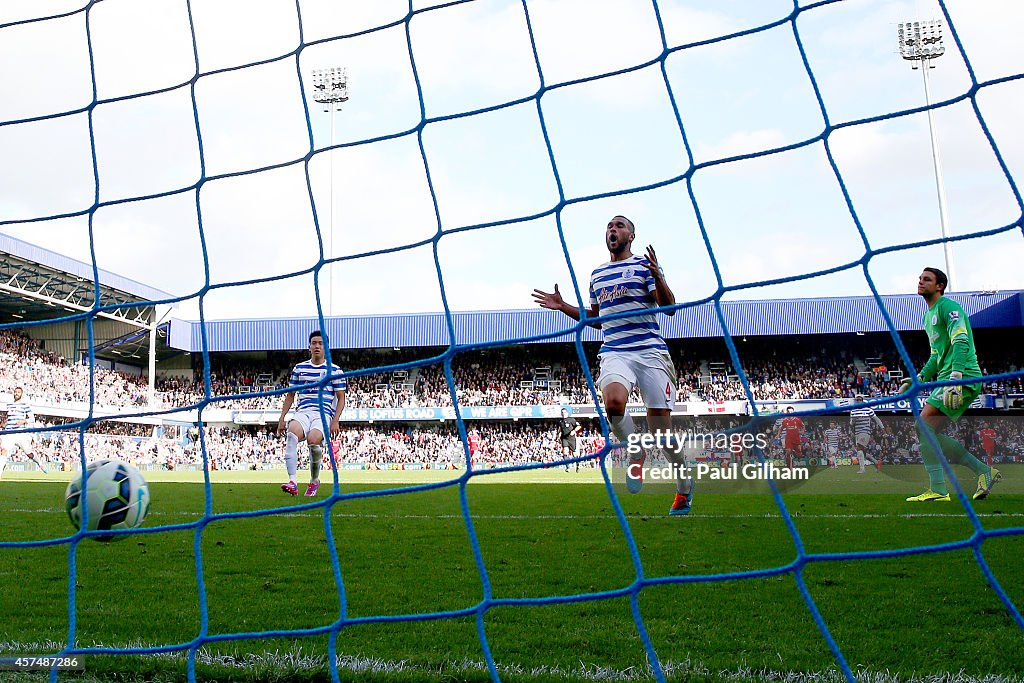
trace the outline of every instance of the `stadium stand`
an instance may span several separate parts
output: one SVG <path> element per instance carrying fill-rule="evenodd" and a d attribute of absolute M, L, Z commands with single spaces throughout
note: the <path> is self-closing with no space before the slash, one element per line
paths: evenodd
<path fill-rule="evenodd" d="M 17 330 L 0 329 L 0 401 L 20 385 L 34 406 L 40 426 L 54 428 L 33 436 L 40 450 L 52 462 L 71 469 L 79 462 L 77 433 L 59 426 L 79 421 L 88 414 L 91 376 L 97 412 L 84 437 L 89 457 L 123 456 L 146 468 L 194 468 L 202 466 L 196 411 L 172 416 L 145 416 L 147 409 L 194 408 L 207 403 L 201 420 L 211 469 L 260 469 L 280 466 L 280 443 L 272 432 L 282 400 L 279 395 L 239 396 L 286 387 L 291 366 L 306 356 L 305 341 L 314 320 L 219 321 L 208 323 L 210 402 L 206 402 L 204 355 L 196 352 L 196 324 L 175 319 L 160 326 L 154 308 L 141 300 L 164 294 L 103 271 L 101 294 L 126 305 L 94 326 L 107 328 L 98 336 L 92 376 L 83 349 L 82 331 L 64 321 Z M 450 417 L 453 403 L 440 364 L 427 362 L 443 353 L 445 337 L 438 315 L 368 316 L 329 319 L 334 361 L 347 370 L 423 361 L 408 369 L 351 377 L 344 428 L 336 444 L 338 466 L 376 469 L 409 467 L 456 468 L 464 466 L 465 451 Z M 858 394 L 877 397 L 894 393 L 904 374 L 873 300 L 852 298 L 727 303 L 725 310 L 754 399 L 762 410 L 773 412 L 789 401 L 810 409 L 842 404 Z M 472 411 L 470 426 L 480 431 L 480 447 L 473 455 L 475 467 L 552 462 L 560 458 L 552 420 L 561 406 L 571 406 L 584 428 L 579 453 L 595 452 L 600 439 L 592 401 L 569 333 L 545 343 L 480 350 L 458 354 L 452 363 L 460 409 Z M 714 430 L 733 425 L 726 416 L 750 413 L 750 404 L 720 336 L 717 319 L 703 306 L 662 321 L 679 376 L 677 402 L 722 416 L 697 418 L 687 428 Z M 0 265 L 25 283 L 57 283 L 0 296 L 0 324 L 58 315 L 55 296 L 75 310 L 90 305 L 82 285 L 92 268 L 6 237 L 0 249 Z M 987 375 L 1022 368 L 1022 292 L 957 294 L 976 329 L 980 359 Z M 1024 459 L 1024 444 L 1004 414 L 991 409 L 1024 409 L 1024 384 L 1019 379 L 987 385 L 986 421 L 997 431 L 995 459 Z M 457 333 L 463 343 L 479 331 L 502 326 L 528 335 L 560 331 L 562 322 L 542 311 L 456 313 Z M 873 447 L 884 462 L 912 462 L 918 458 L 911 420 L 894 411 Z M 913 358 L 923 360 L 927 347 L 919 325 L 920 301 L 910 295 L 884 298 Z M 805 457 L 820 460 L 827 418 L 807 419 Z M 582 331 L 587 361 L 596 368 L 597 337 L 589 328 Z M 151 396 L 143 355 L 152 333 L 155 374 Z M 969 422 L 960 436 L 970 445 L 978 442 L 976 422 Z M 844 435 L 840 457 L 853 456 L 849 435 Z M 707 452 L 697 458 L 722 459 L 736 454 Z M 775 438 L 769 451 L 782 448 Z"/>
<path fill-rule="evenodd" d="M 747 342 L 742 354 L 756 399 L 767 401 L 839 398 L 892 391 L 900 379 L 882 352 L 869 356 L 878 340 L 852 338 L 834 346 L 843 350 L 832 354 L 824 347 L 812 354 L 799 349 L 816 347 L 822 339 L 768 337 Z M 531 363 L 525 362 L 519 349 L 492 350 L 478 357 L 469 357 L 455 366 L 462 405 L 535 405 L 585 402 L 586 394 L 578 369 L 571 368 L 572 348 L 554 344 L 548 349 L 530 350 Z M 377 469 L 403 467 L 460 468 L 466 456 L 453 424 L 395 423 L 346 426 L 337 442 L 338 465 Z M 88 369 L 45 351 L 39 341 L 8 330 L 0 330 L 0 392 L 9 393 L 15 385 L 24 387 L 44 425 L 54 427 L 77 420 L 56 410 L 88 401 Z M 155 425 L 102 419 L 90 426 L 85 443 L 91 458 L 122 454 L 145 468 L 197 468 L 203 463 L 196 436 L 186 425 Z M 480 422 L 481 449 L 473 455 L 476 467 L 556 461 L 560 457 L 551 420 L 536 420 L 525 423 Z M 690 343 L 675 341 L 672 348 L 680 369 L 680 400 L 717 401 L 743 399 L 734 371 L 708 341 Z M 280 466 L 280 442 L 268 428 L 261 426 L 207 425 L 205 443 L 212 469 L 261 469 Z M 361 377 L 349 394 L 354 406 L 396 408 L 451 405 L 436 365 L 383 382 Z M 283 356 L 284 366 L 271 369 L 241 364 L 229 354 L 217 354 L 210 374 L 215 394 L 226 398 L 221 408 L 279 410 L 280 397 L 229 399 L 235 393 L 283 386 L 293 357 Z M 114 408 L 144 404 L 144 381 L 139 377 L 97 368 L 97 403 Z M 915 462 L 917 441 L 909 418 L 886 418 L 890 429 L 872 446 L 884 462 Z M 70 470 L 78 462 L 78 443 L 75 432 L 41 432 L 34 439 L 48 460 Z M 183 408 L 203 399 L 200 382 L 167 377 L 158 384 L 160 405 Z M 997 415 L 988 421 L 998 433 L 996 461 L 1024 459 L 1024 444 L 1008 420 Z M 807 420 L 806 457 L 823 460 L 822 437 L 828 419 Z M 596 451 L 596 421 L 581 418 L 586 430 L 580 439 L 582 455 Z M 988 374 L 1015 370 L 1013 352 L 1000 352 L 999 365 L 984 368 Z M 1018 382 L 990 384 L 988 392 L 1010 396 L 1022 390 Z M 345 353 L 347 362 L 376 362 L 368 351 Z M 846 432 L 839 457 L 853 457 L 852 444 Z M 877 361 L 868 374 L 861 373 L 861 355 Z M 964 441 L 977 443 L 977 428 L 965 428 Z M 700 457 L 719 459 L 728 455 L 709 452 Z M 536 387 L 539 366 L 546 384 Z M 721 426 L 706 422 L 700 428 L 715 429 Z M 701 360 L 681 360 L 688 356 L 701 356 Z M 860 347 L 858 357 L 849 350 Z"/>
<path fill-rule="evenodd" d="M 849 398 L 859 393 L 876 396 L 895 392 L 902 376 L 887 368 L 898 368 L 896 360 L 887 360 L 865 372 L 847 350 L 853 342 L 844 338 L 841 351 L 831 355 L 824 348 L 810 356 L 796 349 L 793 344 L 779 345 L 776 337 L 748 343 L 743 350 L 745 367 L 756 401 Z M 588 391 L 569 347 L 531 352 L 534 363 L 526 363 L 515 353 L 490 352 L 489 357 L 454 364 L 460 405 L 558 405 L 588 403 Z M 33 401 L 52 405 L 89 402 L 89 368 L 71 363 L 41 347 L 40 341 L 9 330 L 0 330 L 0 392 L 10 393 L 15 386 L 23 386 Z M 453 405 L 440 368 L 434 364 L 393 382 L 389 378 L 355 377 L 349 407 L 394 408 Z M 680 377 L 678 401 L 747 400 L 736 374 L 722 354 L 676 342 L 672 349 Z M 241 368 L 225 354 L 219 354 L 211 374 L 212 396 L 226 398 L 217 405 L 229 409 L 273 409 L 281 406 L 278 396 L 230 398 L 236 394 L 285 387 L 288 370 L 298 355 L 276 368 Z M 96 400 L 99 405 L 111 407 L 146 406 L 145 377 L 96 368 Z M 157 407 L 183 407 L 197 404 L 204 399 L 201 367 L 195 380 L 173 377 L 157 379 Z M 1002 346 L 997 359 L 990 363 L 985 356 L 985 334 L 979 333 L 985 374 L 1008 372 L 1022 366 L 1012 350 Z M 1019 379 L 990 384 L 989 393 L 1022 393 L 1024 386 Z M 354 368 L 371 361 L 367 354 L 350 353 L 346 359 Z M 536 380 L 538 368 L 548 369 L 543 387 Z M 863 355 L 878 360 L 885 354 L 868 348 Z"/>
<path fill-rule="evenodd" d="M 376 469 L 463 469 L 465 452 L 454 425 L 426 425 L 422 423 L 395 423 L 344 427 L 335 445 L 339 468 Z M 188 428 L 168 429 L 103 421 L 95 424 L 84 438 L 89 458 L 122 457 L 145 469 L 195 469 L 203 467 L 197 432 Z M 537 463 L 553 463 L 562 458 L 552 422 L 529 423 L 481 423 L 475 426 L 481 436 L 479 450 L 473 454 L 474 467 L 480 468 Z M 211 470 L 275 469 L 281 466 L 281 441 L 267 428 L 208 426 L 203 434 Z M 994 462 L 1024 461 L 1024 441 L 1014 417 L 995 416 L 960 423 L 955 434 L 971 448 L 980 449 L 980 424 L 990 425 L 996 432 Z M 878 435 L 871 451 L 887 464 L 920 463 L 918 442 L 910 416 L 885 416 L 886 431 Z M 40 432 L 32 439 L 45 460 L 68 472 L 78 466 L 78 431 L 62 431 L 56 422 L 43 422 L 55 430 Z M 825 459 L 823 431 L 828 427 L 830 418 L 805 419 L 804 456 L 807 464 L 822 464 Z M 601 439 L 595 420 L 581 420 L 585 428 L 579 439 L 580 455 L 598 452 Z M 702 433 L 714 433 L 735 425 L 725 418 L 695 418 L 687 427 Z M 693 454 L 696 461 L 732 462 L 738 455 L 723 448 L 708 448 Z M 845 416 L 833 418 L 843 430 L 838 457 L 850 460 L 856 456 Z M 769 438 L 768 457 L 779 457 L 782 445 L 769 426 L 764 429 Z M 15 462 L 30 466 L 23 456 L 16 456 Z M 739 456 L 750 460 L 749 452 Z M 301 459 L 309 456 L 300 450 Z"/>

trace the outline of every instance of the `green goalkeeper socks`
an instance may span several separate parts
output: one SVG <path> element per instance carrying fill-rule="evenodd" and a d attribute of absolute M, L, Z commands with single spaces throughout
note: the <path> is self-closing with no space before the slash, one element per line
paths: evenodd
<path fill-rule="evenodd" d="M 919 423 L 918 428 L 921 450 L 921 456 L 929 477 L 929 489 L 937 494 L 944 495 L 948 493 L 943 467 L 936 454 L 929 436 L 937 436 L 926 426 Z M 942 445 L 941 435 L 938 442 Z"/>
<path fill-rule="evenodd" d="M 948 491 L 942 466 L 927 435 L 934 434 L 931 430 L 919 428 L 922 458 L 929 476 L 931 491 L 944 496 Z M 940 434 L 935 436 L 941 447 L 943 453 L 949 462 L 963 465 L 969 468 L 977 475 L 988 473 L 992 469 L 977 459 L 957 441 L 946 435 Z"/>
<path fill-rule="evenodd" d="M 945 435 L 939 435 L 938 439 L 944 453 L 950 461 L 966 466 L 970 469 L 977 475 L 985 474 L 991 470 L 989 466 L 983 463 L 976 458 L 957 441 Z"/>
<path fill-rule="evenodd" d="M 940 463 L 926 465 L 925 467 L 929 477 L 929 489 L 934 492 L 940 495 L 946 495 L 948 492 L 943 469 Z"/>

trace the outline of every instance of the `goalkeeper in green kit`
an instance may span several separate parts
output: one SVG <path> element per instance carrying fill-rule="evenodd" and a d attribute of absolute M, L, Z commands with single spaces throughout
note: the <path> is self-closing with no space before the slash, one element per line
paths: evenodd
<path fill-rule="evenodd" d="M 941 433 L 950 421 L 958 419 L 982 391 L 982 382 L 961 385 L 940 387 L 933 390 L 921 412 L 921 419 L 918 425 L 922 456 L 930 481 L 929 489 L 922 494 L 908 498 L 908 502 L 950 501 L 942 465 L 927 434 L 930 430 L 950 463 L 958 463 L 971 469 L 978 477 L 977 489 L 973 496 L 975 500 L 984 499 L 1001 477 L 999 471 L 978 460 L 958 442 Z M 922 382 L 981 377 L 982 373 L 977 359 L 971 326 L 965 313 L 959 304 L 943 296 L 948 282 L 946 274 L 936 268 L 925 268 L 919 278 L 918 292 L 929 305 L 924 317 L 924 327 L 929 339 L 931 354 L 917 378 Z M 900 394 L 911 389 L 912 379 L 908 377 L 901 383 Z"/>

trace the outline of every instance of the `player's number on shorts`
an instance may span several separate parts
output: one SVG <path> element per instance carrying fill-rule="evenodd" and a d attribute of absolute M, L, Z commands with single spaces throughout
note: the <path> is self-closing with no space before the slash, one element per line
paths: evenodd
<path fill-rule="evenodd" d="M 671 395 L 671 383 L 666 383 L 666 387 L 665 394 L 666 392 L 666 397 L 670 397 Z"/>

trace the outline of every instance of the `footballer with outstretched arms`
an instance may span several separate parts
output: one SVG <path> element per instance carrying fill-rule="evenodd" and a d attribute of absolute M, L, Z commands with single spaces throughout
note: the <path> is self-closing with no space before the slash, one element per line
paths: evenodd
<path fill-rule="evenodd" d="M 627 400 L 634 388 L 639 388 L 647 411 L 648 429 L 668 440 L 672 430 L 671 412 L 674 407 L 677 381 L 676 370 L 652 309 L 676 304 L 675 297 L 666 280 L 654 249 L 648 245 L 645 256 L 633 254 L 631 248 L 635 235 L 635 226 L 630 219 L 616 214 L 605 227 L 605 244 L 609 253 L 609 261 L 592 271 L 589 290 L 590 308 L 585 312 L 588 318 L 626 313 L 630 315 L 601 323 L 603 342 L 599 353 L 600 371 L 598 382 L 611 429 L 623 444 L 628 443 L 634 431 L 632 419 L 626 409 Z M 685 458 L 681 449 L 670 446 L 664 452 L 677 468 L 676 495 L 670 508 L 669 515 L 688 515 L 692 502 L 692 479 L 685 477 Z M 577 321 L 581 319 L 581 309 L 564 302 L 556 284 L 552 293 L 534 289 L 533 298 L 543 308 L 560 311 Z M 638 493 L 643 485 L 643 467 L 647 451 L 634 445 L 627 465 L 626 484 L 629 492 Z M 669 309 L 665 314 L 674 316 L 675 310 Z"/>

